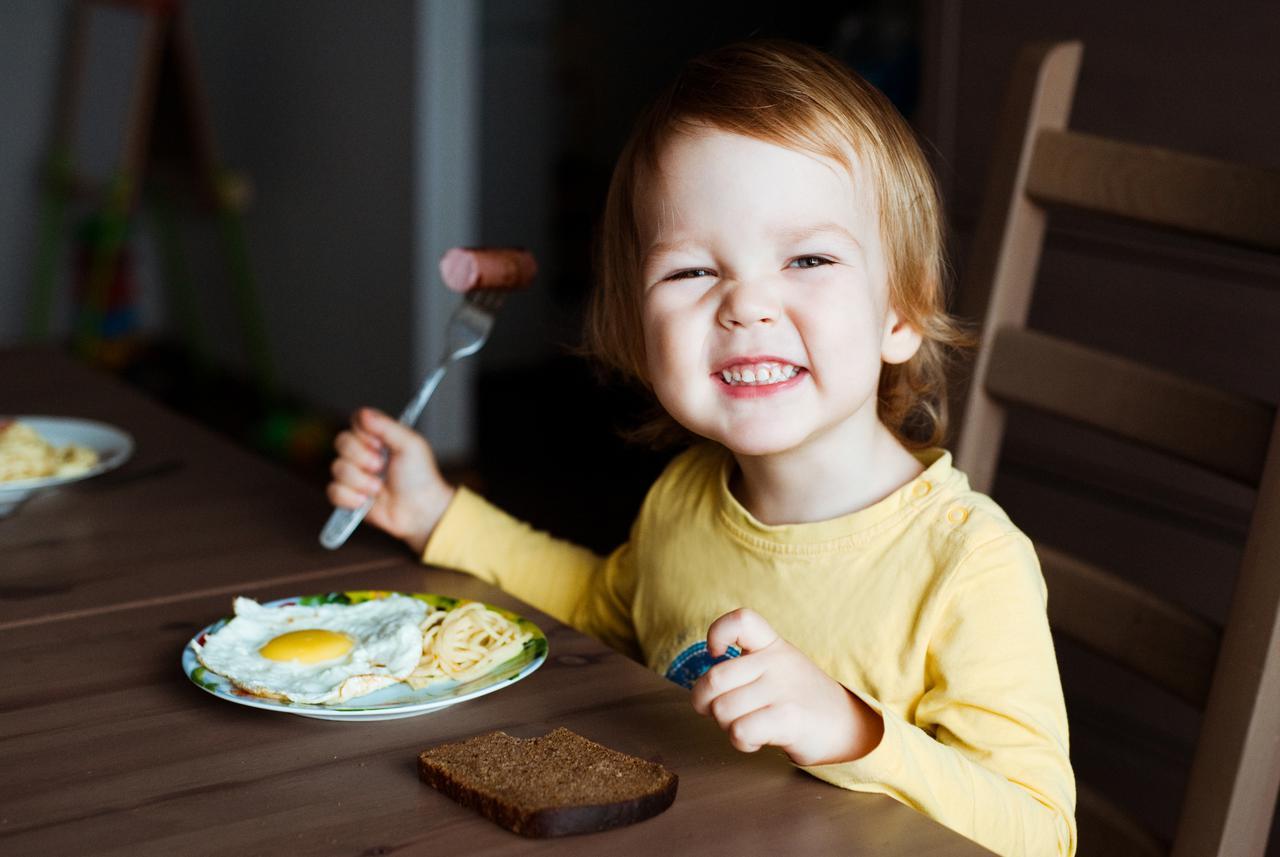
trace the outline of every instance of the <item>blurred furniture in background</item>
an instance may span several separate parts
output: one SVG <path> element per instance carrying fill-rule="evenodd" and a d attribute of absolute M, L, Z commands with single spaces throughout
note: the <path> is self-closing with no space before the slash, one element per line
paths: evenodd
<path fill-rule="evenodd" d="M 1280 173 L 1068 131 L 1066 126 L 1083 51 L 1080 43 L 1031 44 L 1019 56 L 1008 95 L 984 205 L 966 275 L 966 295 L 986 295 L 983 337 L 964 414 L 956 460 L 978 490 L 992 491 L 1009 408 L 1042 411 L 1256 488 L 1256 499 L 1228 618 L 1222 628 L 1117 574 L 1037 543 L 1049 591 L 1049 615 L 1056 634 L 1074 639 L 1204 711 L 1171 851 L 1172 855 L 1260 855 L 1266 846 L 1280 780 L 1280 430 L 1274 407 L 1027 328 L 1049 209 L 1071 209 L 1271 252 L 1280 252 Z M 1083 782 L 1078 808 L 1081 854 L 1162 854 L 1166 846 Z"/>
<path fill-rule="evenodd" d="M 70 348 L 81 358 L 112 371 L 170 405 L 303 472 L 326 472 L 338 418 L 289 396 L 278 382 L 271 342 L 251 261 L 244 219 L 253 192 L 246 175 L 225 168 L 214 140 L 212 110 L 197 60 L 194 36 L 183 0 L 74 0 L 66 8 L 67 26 L 43 179 L 34 273 L 26 318 L 26 338 L 35 343 L 57 342 L 70 319 Z M 162 307 L 176 329 L 166 336 L 147 315 Z M 218 278 L 206 258 L 215 247 L 226 276 Z M 64 270 L 69 255 L 74 260 L 69 277 Z"/>
<path fill-rule="evenodd" d="M 241 215 L 251 194 L 245 177 L 222 168 L 215 146 L 208 103 L 195 59 L 193 39 L 182 0 L 76 0 L 71 10 L 43 189 L 35 278 L 28 310 L 28 338 L 46 342 L 53 327 L 58 259 L 65 249 L 68 216 L 83 217 L 73 345 L 82 355 L 110 368 L 121 368 L 139 356 L 130 242 L 144 196 L 157 222 L 166 284 L 188 346 L 204 362 L 206 337 L 174 216 L 174 201 L 183 194 L 196 196 L 204 208 L 217 216 L 230 274 L 231 301 L 241 321 L 244 345 L 258 385 L 265 390 L 273 385 L 267 340 L 250 268 Z"/>

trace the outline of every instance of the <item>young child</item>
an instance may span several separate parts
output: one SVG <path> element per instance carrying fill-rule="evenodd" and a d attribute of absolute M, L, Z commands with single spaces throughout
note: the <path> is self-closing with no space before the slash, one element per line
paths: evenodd
<path fill-rule="evenodd" d="M 817 50 L 789 43 L 756 42 L 727 47 L 692 62 L 641 119 L 615 170 L 604 217 L 601 277 L 590 312 L 588 342 L 606 363 L 648 386 L 670 419 L 650 434 L 679 430 L 702 439 L 673 461 L 649 491 L 627 542 L 606 558 L 537 532 L 440 477 L 424 438 L 367 408 L 337 440 L 330 500 L 348 508 L 376 495 L 368 520 L 405 541 L 429 563 L 467 570 L 617 648 L 689 688 L 694 709 L 715 719 L 740 751 L 775 745 L 811 774 L 843 788 L 888 794 L 1003 855 L 1069 855 L 1075 852 L 1074 791 L 1064 707 L 1045 611 L 1046 592 L 1032 546 L 990 499 L 972 491 L 942 449 L 945 353 L 964 338 L 944 310 L 942 220 L 930 169 L 906 123 L 877 91 Z M 378 477 L 383 449 L 390 455 L 384 483 Z"/>

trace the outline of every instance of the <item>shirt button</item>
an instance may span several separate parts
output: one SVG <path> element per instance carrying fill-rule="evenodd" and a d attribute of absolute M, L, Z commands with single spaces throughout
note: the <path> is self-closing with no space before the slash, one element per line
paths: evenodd
<path fill-rule="evenodd" d="M 914 487 L 912 492 L 914 497 L 919 498 L 926 496 L 930 492 L 932 487 L 930 483 L 926 481 L 919 481 Z"/>
<path fill-rule="evenodd" d="M 947 513 L 947 520 L 954 525 L 962 524 L 966 521 L 969 514 L 969 510 L 963 507 L 957 506 L 951 508 Z"/>

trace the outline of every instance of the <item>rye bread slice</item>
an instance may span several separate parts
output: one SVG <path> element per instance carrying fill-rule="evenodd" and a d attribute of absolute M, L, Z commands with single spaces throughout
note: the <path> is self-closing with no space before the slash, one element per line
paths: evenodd
<path fill-rule="evenodd" d="M 418 769 L 422 780 L 466 807 L 472 808 L 504 828 L 527 837 L 551 837 L 601 831 L 647 819 L 666 810 L 674 800 L 678 781 L 676 774 L 655 763 L 602 746 L 565 728 L 557 728 L 543 737 L 522 739 L 497 731 L 429 748 L 419 755 Z"/>

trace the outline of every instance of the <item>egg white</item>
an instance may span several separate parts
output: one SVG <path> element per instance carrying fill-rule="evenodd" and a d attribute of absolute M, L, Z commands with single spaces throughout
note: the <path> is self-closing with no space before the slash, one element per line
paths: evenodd
<path fill-rule="evenodd" d="M 249 598 L 234 599 L 235 617 L 196 648 L 196 655 L 203 665 L 253 694 L 305 703 L 339 703 L 406 679 L 413 671 L 422 656 L 423 637 L 421 625 L 432 607 L 417 599 L 397 594 L 356 604 L 293 605 L 266 607 Z M 306 629 L 320 629 L 345 634 L 353 640 L 351 649 L 339 657 L 315 663 L 270 660 L 259 653 L 260 648 L 280 635 Z"/>

